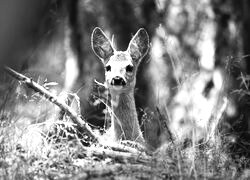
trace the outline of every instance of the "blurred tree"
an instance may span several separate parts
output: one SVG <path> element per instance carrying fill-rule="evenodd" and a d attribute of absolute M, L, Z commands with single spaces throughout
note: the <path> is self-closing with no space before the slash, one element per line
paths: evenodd
<path fill-rule="evenodd" d="M 18 70 L 20 70 L 23 63 L 22 59 L 27 53 L 28 49 L 33 43 L 36 39 L 35 38 L 39 30 L 38 27 L 40 22 L 43 17 L 47 12 L 47 9 L 49 4 L 49 0 L 41 1 L 37 1 L 27 0 L 21 1 L 12 0 L 8 1 L 0 1 L 0 26 L 1 24 L 0 33 L 0 59 L 1 65 L 6 64 Z"/>
<path fill-rule="evenodd" d="M 215 16 L 216 29 L 215 46 L 216 46 L 215 53 L 215 62 L 216 66 L 223 66 L 221 67 L 228 65 L 225 63 L 230 63 L 227 60 L 231 59 L 233 61 L 237 61 L 237 57 L 239 57 L 242 53 L 241 54 L 240 27 L 241 23 L 240 6 L 241 6 L 239 2 L 219 0 L 212 0 L 211 3 Z M 236 77 L 239 75 L 239 71 L 235 73 L 235 68 L 231 73 L 232 73 L 232 75 Z M 234 65 L 232 66 L 233 68 L 235 64 L 228 64 L 229 66 Z M 238 65 L 240 64 L 236 62 Z"/>
<path fill-rule="evenodd" d="M 26 0 L 21 2 L 13 0 L 11 1 L 1 2 L 0 9 L 1 9 L 0 22 L 1 26 L 0 35 L 0 60 L 2 64 L 7 65 L 18 71 L 25 71 L 33 75 L 35 81 L 39 75 L 40 76 L 48 78 L 48 81 L 56 81 L 62 85 L 64 70 L 65 54 L 63 49 L 64 35 L 64 19 L 66 14 L 65 3 L 59 0 L 54 0 L 50 1 L 46 0 L 42 2 L 32 1 Z"/>
<path fill-rule="evenodd" d="M 250 52 L 249 43 L 250 38 L 249 34 L 250 28 L 250 14 L 249 16 L 250 4 L 248 1 L 242 0 L 238 1 L 212 0 L 211 3 L 215 14 L 216 30 L 216 36 L 215 40 L 216 46 L 216 50 L 215 54 L 216 60 L 216 65 L 225 69 L 227 74 L 226 79 L 229 84 L 227 88 L 227 92 L 230 102 L 234 107 L 235 113 L 231 114 L 225 113 L 225 122 L 230 124 L 230 126 L 222 124 L 222 134 L 230 134 L 222 138 L 226 139 L 225 143 L 228 147 L 229 150 L 233 150 L 234 154 L 249 155 L 248 149 L 247 144 L 249 144 L 250 131 L 249 121 L 250 123 L 249 103 L 250 99 L 246 92 L 248 91 L 249 85 L 249 81 L 245 76 L 250 73 L 250 60 L 249 56 Z M 242 83 L 244 81 L 247 83 Z"/>
<path fill-rule="evenodd" d="M 243 18 L 242 16 L 243 21 L 242 28 L 243 48 L 243 54 L 248 56 L 245 57 L 246 67 L 246 73 L 249 74 L 250 74 L 250 32 L 250 13 L 249 15 L 250 7 L 250 2 L 246 0 L 242 0 L 242 6 L 243 12 L 240 7 L 238 10 L 240 13 L 241 11 Z M 240 5 L 236 6 L 237 7 Z"/>

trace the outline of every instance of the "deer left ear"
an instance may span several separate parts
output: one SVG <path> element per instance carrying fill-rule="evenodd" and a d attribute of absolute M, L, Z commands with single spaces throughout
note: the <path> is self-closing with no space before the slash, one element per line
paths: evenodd
<path fill-rule="evenodd" d="M 149 47 L 149 37 L 145 29 L 143 28 L 142 28 L 137 31 L 137 32 L 133 37 L 130 42 L 127 50 L 131 56 L 133 60 L 137 62 L 137 63 L 147 54 Z"/>
<path fill-rule="evenodd" d="M 97 27 L 93 30 L 91 38 L 91 42 L 92 48 L 95 54 L 101 59 L 103 63 L 106 63 L 109 59 L 114 53 L 114 48 L 113 50 L 112 44 L 103 31 L 98 27 Z"/>

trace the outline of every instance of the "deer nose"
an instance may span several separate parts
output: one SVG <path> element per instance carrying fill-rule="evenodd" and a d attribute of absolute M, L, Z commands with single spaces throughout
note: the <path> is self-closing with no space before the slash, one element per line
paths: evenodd
<path fill-rule="evenodd" d="M 125 86 L 126 84 L 126 83 L 123 78 L 122 78 L 118 76 L 117 76 L 113 78 L 111 82 L 111 85 L 118 86 Z"/>

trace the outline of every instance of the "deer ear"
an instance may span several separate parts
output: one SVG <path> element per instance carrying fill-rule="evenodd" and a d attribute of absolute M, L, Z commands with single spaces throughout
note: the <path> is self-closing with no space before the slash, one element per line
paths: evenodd
<path fill-rule="evenodd" d="M 137 32 L 133 37 L 130 42 L 127 50 L 131 56 L 133 60 L 137 62 L 137 63 L 147 54 L 149 47 L 149 37 L 145 29 L 142 28 L 137 31 Z"/>
<path fill-rule="evenodd" d="M 109 60 L 110 56 L 112 56 L 114 54 L 114 50 L 110 41 L 102 30 L 98 27 L 97 27 L 93 30 L 91 38 L 91 42 L 92 48 L 95 54 L 101 59 L 103 63 Z"/>

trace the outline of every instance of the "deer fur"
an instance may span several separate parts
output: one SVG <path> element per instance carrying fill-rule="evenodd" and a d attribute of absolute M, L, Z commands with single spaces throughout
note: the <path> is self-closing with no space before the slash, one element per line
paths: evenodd
<path fill-rule="evenodd" d="M 143 57 L 147 54 L 149 47 L 149 38 L 147 32 L 142 28 L 138 30 L 131 40 L 126 51 L 116 51 L 112 44 L 105 34 L 101 29 L 97 27 L 93 31 L 91 39 L 92 48 L 94 52 L 99 58 L 102 62 L 104 66 L 105 70 L 105 83 L 111 95 L 111 105 L 112 109 L 111 120 L 111 126 L 109 130 L 114 137 L 113 137 L 116 141 L 121 140 L 130 140 L 138 142 L 144 144 L 145 142 L 139 124 L 136 109 L 134 95 L 134 90 L 136 82 L 136 75 L 137 69 Z"/>

